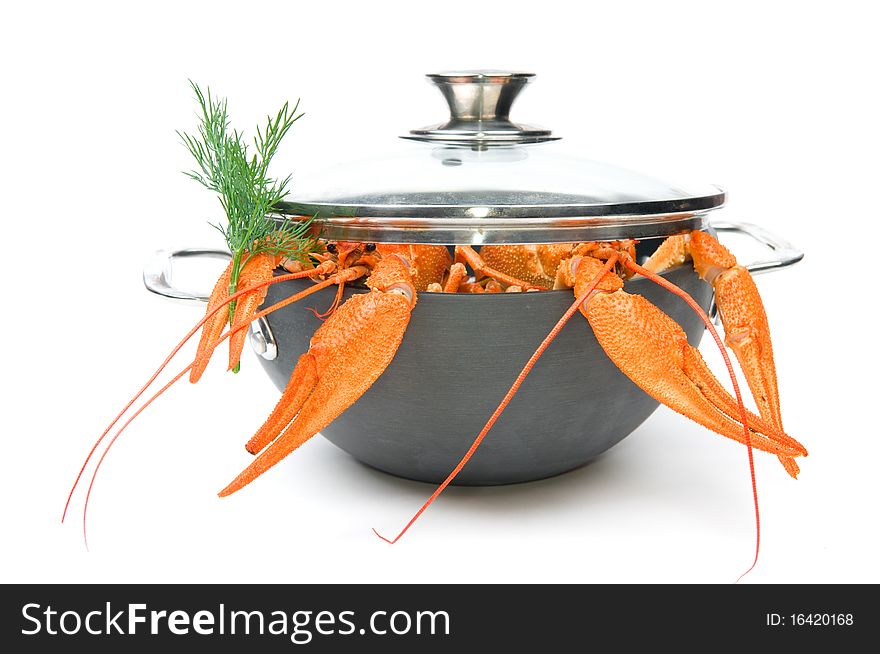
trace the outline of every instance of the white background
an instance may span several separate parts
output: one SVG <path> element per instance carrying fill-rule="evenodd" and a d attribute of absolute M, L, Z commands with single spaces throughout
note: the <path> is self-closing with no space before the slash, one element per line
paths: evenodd
<path fill-rule="evenodd" d="M 745 450 L 662 408 L 631 436 L 592 465 L 554 479 L 511 487 L 450 489 L 394 548 L 378 541 L 369 528 L 395 533 L 433 489 L 368 470 L 318 436 L 245 491 L 222 501 L 214 495 L 250 458 L 241 447 L 278 398 L 249 348 L 237 378 L 213 365 L 200 385 L 182 385 L 142 416 L 117 444 L 96 484 L 90 514 L 90 553 L 83 546 L 79 522 L 83 495 L 77 494 L 70 521 L 58 522 L 67 490 L 92 441 L 201 313 L 151 296 L 141 285 L 141 266 L 156 249 L 222 244 L 207 222 L 221 218 L 215 198 L 179 173 L 191 164 L 173 131 L 196 126 L 188 77 L 228 97 L 235 125 L 248 129 L 286 99 L 300 98 L 307 115 L 294 129 L 276 160 L 275 173 L 303 172 L 392 145 L 398 133 L 443 119 L 443 100 L 422 78 L 423 73 L 459 68 L 523 68 L 539 75 L 514 108 L 514 118 L 552 127 L 586 156 L 673 178 L 682 177 L 724 185 L 730 201 L 717 217 L 756 222 L 794 242 L 808 254 L 802 265 L 758 279 L 773 329 L 786 427 L 811 449 L 799 481 L 790 480 L 771 456 L 756 455 L 764 540 L 758 566 L 742 583 L 879 581 L 877 513 L 876 255 L 878 164 L 877 40 L 869 3 L 727 3 L 515 3 L 225 3 L 216 1 L 134 9 L 118 3 L 18 3 L 4 10 L 0 48 L 3 64 L 0 174 L 4 270 L 3 368 L 0 581 L 557 582 L 733 582 L 752 560 L 754 526 Z M 706 340 L 702 350 L 717 371 L 720 360 Z"/>

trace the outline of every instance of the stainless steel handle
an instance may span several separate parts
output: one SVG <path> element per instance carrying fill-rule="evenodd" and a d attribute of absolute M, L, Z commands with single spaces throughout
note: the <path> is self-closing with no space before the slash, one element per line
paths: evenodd
<path fill-rule="evenodd" d="M 780 237 L 752 223 L 742 222 L 712 221 L 711 228 L 720 233 L 726 232 L 743 234 L 750 237 L 773 251 L 775 257 L 771 259 L 761 260 L 744 265 L 753 274 L 767 272 L 790 266 L 803 259 L 804 253 Z"/>
<path fill-rule="evenodd" d="M 231 256 L 228 251 L 222 250 L 199 248 L 193 248 L 173 251 L 159 250 L 147 261 L 143 271 L 143 281 L 145 286 L 150 292 L 183 304 L 195 304 L 206 303 L 211 293 L 201 294 L 192 293 L 174 287 L 172 281 L 172 268 L 174 259 L 197 258 L 208 258 L 229 260 Z"/>
<path fill-rule="evenodd" d="M 145 287 L 151 292 L 176 302 L 190 305 L 207 303 L 210 293 L 193 293 L 176 288 L 173 284 L 172 277 L 173 263 L 175 259 L 197 258 L 207 258 L 229 260 L 231 256 L 229 251 L 204 248 L 190 248 L 172 251 L 162 250 L 155 252 L 143 268 L 143 280 Z M 249 326 L 249 339 L 253 348 L 258 355 L 267 360 L 274 360 L 278 353 L 277 343 L 267 320 L 263 316 Z"/>

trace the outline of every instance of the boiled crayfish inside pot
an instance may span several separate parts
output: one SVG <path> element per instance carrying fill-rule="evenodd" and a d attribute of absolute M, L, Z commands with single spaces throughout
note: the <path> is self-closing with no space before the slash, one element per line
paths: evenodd
<path fill-rule="evenodd" d="M 578 467 L 622 440 L 662 403 L 712 431 L 747 446 L 755 491 L 752 448 L 774 455 L 793 478 L 807 449 L 783 430 L 768 320 L 750 271 L 770 270 L 793 264 L 803 256 L 784 241 L 751 224 L 709 223 L 706 214 L 723 205 L 725 194 L 716 187 L 674 185 L 614 167 L 559 154 L 551 131 L 509 121 L 512 99 L 534 76 L 526 73 L 469 72 L 429 75 L 449 102 L 452 115 L 447 123 L 411 131 L 397 154 L 339 166 L 288 193 L 289 179 L 271 179 L 267 166 L 298 115 L 287 104 L 258 131 L 252 145 L 229 126 L 226 103 L 192 85 L 202 113 L 197 135 L 180 134 L 198 165 L 189 175 L 220 197 L 228 222 L 220 227 L 230 252 L 190 251 L 171 253 L 144 272 L 148 289 L 169 297 L 196 299 L 172 287 L 167 268 L 173 258 L 200 255 L 232 257 L 208 299 L 206 314 L 98 439 L 81 468 L 64 510 L 99 446 L 117 428 L 94 467 L 84 506 L 106 452 L 125 427 L 164 390 L 186 375 L 196 383 L 220 344 L 229 340 L 228 368 L 237 372 L 248 329 L 261 363 L 283 394 L 275 409 L 245 444 L 254 460 L 219 493 L 222 497 L 242 489 L 319 432 L 364 463 L 397 475 L 440 485 L 391 543 L 397 541 L 449 483 L 488 485 L 540 479 Z M 776 258 L 744 268 L 715 236 L 726 230 L 748 234 L 773 250 Z M 194 361 L 135 408 L 185 342 L 202 330 Z M 724 356 L 733 394 L 714 376 L 695 347 L 707 328 Z M 716 309 L 723 323 L 726 342 L 741 366 L 760 415 L 747 411 L 723 342 L 707 315 Z M 504 340 L 469 337 L 504 332 Z M 299 302 L 308 296 L 321 310 Z"/>

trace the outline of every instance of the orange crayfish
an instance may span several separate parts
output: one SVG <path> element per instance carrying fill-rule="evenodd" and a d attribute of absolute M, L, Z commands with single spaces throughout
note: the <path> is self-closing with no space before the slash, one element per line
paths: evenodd
<path fill-rule="evenodd" d="M 720 435 L 776 455 L 793 478 L 799 472 L 795 458 L 807 455 L 807 450 L 782 429 L 773 353 L 764 308 L 751 276 L 713 236 L 697 231 L 668 238 L 642 266 L 635 260 L 634 241 L 514 246 L 485 246 L 478 252 L 468 246 L 456 246 L 454 258 L 446 246 L 329 242 L 305 264 L 263 254 L 250 259 L 242 272 L 238 291 L 230 295 L 223 275 L 211 295 L 205 317 L 187 337 L 204 324 L 195 360 L 169 384 L 189 371 L 191 381 L 198 381 L 216 347 L 225 339 L 230 339 L 229 368 L 235 368 L 242 352 L 244 330 L 254 320 L 330 285 L 338 285 L 336 300 L 300 358 L 275 409 L 245 446 L 257 458 L 219 493 L 223 497 L 242 489 L 320 431 L 360 398 L 392 362 L 406 330 L 420 292 L 498 292 L 537 291 L 550 288 L 573 288 L 576 300 L 526 366 L 457 467 L 392 542 L 398 539 L 465 465 L 547 345 L 577 309 L 586 317 L 603 349 L 618 368 L 652 397 Z M 729 345 L 741 363 L 761 416 L 746 411 L 733 376 L 736 398 L 726 391 L 675 322 L 642 297 L 624 292 L 622 279 L 639 273 L 667 286 L 672 286 L 654 273 L 692 259 L 699 276 L 713 285 Z M 261 310 L 267 286 L 288 279 L 310 277 L 316 285 Z M 362 279 L 368 290 L 340 303 L 343 285 Z M 232 300 L 238 300 L 231 321 L 225 307 Z M 350 374 L 350 360 L 359 360 L 359 375 Z M 119 415 L 97 442 L 94 449 L 123 414 Z M 278 265 L 289 271 L 273 277 Z"/>

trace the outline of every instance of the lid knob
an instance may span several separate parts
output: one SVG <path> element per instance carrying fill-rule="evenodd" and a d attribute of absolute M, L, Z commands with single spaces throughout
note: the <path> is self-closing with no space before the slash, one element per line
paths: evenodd
<path fill-rule="evenodd" d="M 427 78 L 438 87 L 449 105 L 450 119 L 446 123 L 413 130 L 403 138 L 454 145 L 465 145 L 479 149 L 492 146 L 532 143 L 557 140 L 550 131 L 539 127 L 513 123 L 509 118 L 510 108 L 522 88 L 534 78 L 534 73 L 491 71 L 468 71 L 428 74 Z"/>

